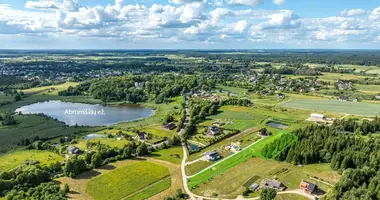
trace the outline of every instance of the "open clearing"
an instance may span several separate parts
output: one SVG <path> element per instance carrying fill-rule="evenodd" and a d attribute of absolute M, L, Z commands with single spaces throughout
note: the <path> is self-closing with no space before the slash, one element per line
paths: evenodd
<path fill-rule="evenodd" d="M 315 176 L 329 183 L 334 183 L 338 181 L 340 177 L 337 172 L 330 169 L 329 164 L 318 164 L 308 165 L 301 167 L 295 166 L 289 163 L 270 160 L 256 157 L 254 158 L 250 158 L 245 162 L 233 167 L 201 184 L 193 190 L 194 193 L 206 196 L 210 196 L 212 192 L 218 193 L 218 197 L 235 198 L 239 195 L 241 195 L 244 190 L 243 184 L 248 180 L 255 176 L 259 177 L 255 182 L 260 184 L 262 179 L 267 178 L 272 178 L 275 176 L 289 189 L 297 189 L 301 180 L 304 179 L 317 184 L 321 189 L 327 190 L 329 186 L 310 179 L 309 176 Z"/>
<path fill-rule="evenodd" d="M 301 100 L 292 100 L 281 104 L 282 107 L 290 108 L 294 108 L 308 110 L 323 112 L 328 111 L 326 112 L 331 112 L 343 114 L 343 113 L 348 114 L 364 116 L 368 116 L 372 117 L 380 115 L 380 104 L 374 104 L 363 102 L 348 102 L 333 100 L 310 100 L 305 99 Z"/>
<path fill-rule="evenodd" d="M 359 90 L 359 91 L 364 93 L 376 95 L 380 93 L 380 85 L 362 85 L 359 84 L 355 85 L 356 89 Z"/>
<path fill-rule="evenodd" d="M 26 94 L 33 94 L 42 93 L 52 95 L 58 95 L 59 90 L 60 91 L 67 90 L 71 85 L 71 87 L 75 87 L 75 86 L 79 85 L 79 83 L 73 82 L 67 82 L 62 84 L 56 85 L 46 86 L 40 87 L 30 88 L 32 89 L 21 90 Z M 50 92 L 49 93 L 49 89 L 53 88 L 55 89 Z"/>
<path fill-rule="evenodd" d="M 150 158 L 145 159 L 125 160 L 112 163 L 90 171 L 81 174 L 75 178 L 64 177 L 57 179 L 62 185 L 66 183 L 69 184 L 71 191 L 68 196 L 69 198 L 79 200 L 89 200 L 94 199 L 90 194 L 86 192 L 86 188 L 88 183 L 92 180 L 112 172 L 117 169 L 118 169 L 138 163 L 143 163 L 144 165 L 148 161 L 157 165 L 161 167 L 167 168 L 169 170 L 170 178 L 168 177 L 161 179 L 161 181 L 157 181 L 151 185 L 139 190 L 139 194 L 134 194 L 133 191 L 128 199 L 142 197 L 146 198 L 150 197 L 153 199 L 162 199 L 166 196 L 174 195 L 177 189 L 183 188 L 182 182 L 182 178 L 180 170 L 180 166 L 164 161 L 154 159 Z M 171 180 L 168 188 L 168 179 Z M 130 176 L 137 177 L 131 173 Z M 138 195 L 141 193 L 142 196 Z"/>
<path fill-rule="evenodd" d="M 148 186 L 169 176 L 169 171 L 166 167 L 156 164 L 148 162 L 138 162 L 112 171 L 112 172 L 103 175 L 93 179 L 87 184 L 86 188 L 86 192 L 96 200 L 118 200 L 128 196 Z"/>
<path fill-rule="evenodd" d="M 0 157 L 1 162 L 0 163 L 0 172 L 3 171 L 7 171 L 17 167 L 23 164 L 26 160 L 30 160 L 38 161 L 43 165 L 47 165 L 51 163 L 60 162 L 61 162 L 65 159 L 63 157 L 57 154 L 48 151 L 30 150 L 16 150 L 18 151 L 10 152 Z"/>
<path fill-rule="evenodd" d="M 275 199 L 276 200 L 309 200 L 309 199 L 303 196 L 295 194 L 278 194 Z"/>

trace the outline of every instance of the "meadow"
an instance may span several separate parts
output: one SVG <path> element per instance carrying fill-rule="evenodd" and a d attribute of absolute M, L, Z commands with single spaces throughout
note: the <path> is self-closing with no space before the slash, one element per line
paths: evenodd
<path fill-rule="evenodd" d="M 22 139 L 27 138 L 32 139 L 37 136 L 41 138 L 54 138 L 60 136 L 70 135 L 75 133 L 96 131 L 104 128 L 90 127 L 67 127 L 64 123 L 58 122 L 52 119 L 41 116 L 33 115 L 16 115 L 15 118 L 18 124 L 11 126 L 0 127 L 0 150 L 3 152 L 16 148 L 18 148 L 17 143 Z"/>
<path fill-rule="evenodd" d="M 3 171 L 7 171 L 15 168 L 19 166 L 24 164 L 26 160 L 33 161 L 39 161 L 41 165 L 48 165 L 52 163 L 58 162 L 62 162 L 64 159 L 63 157 L 57 154 L 48 151 L 32 150 L 18 150 L 16 151 L 10 152 L 4 155 L 0 156 L 0 172 Z"/>
<path fill-rule="evenodd" d="M 355 115 L 372 117 L 380 115 L 380 104 L 375 104 L 363 102 L 348 102 L 333 100 L 314 100 L 300 99 L 298 100 L 293 100 L 280 104 L 281 107 L 290 108 L 302 109 L 306 110 L 310 110 L 314 112 L 330 112 L 342 114 L 348 114 Z"/>
<path fill-rule="evenodd" d="M 132 196 L 145 190 L 145 189 L 149 189 L 151 185 L 159 181 L 168 177 L 169 173 L 168 168 L 160 165 L 149 162 L 138 162 L 133 164 L 120 168 L 114 170 L 108 173 L 92 179 L 89 181 L 86 187 L 86 192 L 96 200 L 117 200 Z M 163 187 L 159 184 L 159 188 L 164 190 L 168 187 Z M 156 187 L 155 190 L 156 192 L 160 192 Z M 148 194 L 153 194 L 150 190 Z"/>
<path fill-rule="evenodd" d="M 337 172 L 330 169 L 329 164 L 320 164 L 306 165 L 302 167 L 296 166 L 289 163 L 265 159 L 257 157 L 247 159 L 247 161 L 231 168 L 201 184 L 192 190 L 197 194 L 208 195 L 211 191 L 219 195 L 217 197 L 231 198 L 235 198 L 239 195 L 241 195 L 244 190 L 244 183 L 256 175 L 258 178 L 255 182 L 259 184 L 263 178 L 271 178 L 275 176 L 290 190 L 293 189 L 297 189 L 302 179 L 307 180 L 318 185 L 322 190 L 328 190 L 330 186 L 314 180 L 310 179 L 310 176 L 314 177 L 332 184 L 338 181 L 340 177 Z M 258 192 L 251 195 L 254 196 L 258 196 Z"/>
<path fill-rule="evenodd" d="M 168 177 L 148 188 L 143 191 L 132 196 L 128 196 L 127 198 L 123 198 L 123 200 L 125 199 L 132 200 L 136 200 L 147 199 L 165 190 L 170 187 L 171 183 L 171 181 L 170 177 Z"/>
<path fill-rule="evenodd" d="M 171 163 L 179 165 L 181 162 L 183 154 L 182 149 L 181 147 L 171 147 L 173 148 L 159 150 L 157 151 L 152 152 L 151 157 L 152 157 L 159 160 L 167 161 Z"/>
<path fill-rule="evenodd" d="M 355 87 L 358 91 L 369 94 L 377 95 L 380 94 L 380 85 L 364 85 L 356 84 Z"/>

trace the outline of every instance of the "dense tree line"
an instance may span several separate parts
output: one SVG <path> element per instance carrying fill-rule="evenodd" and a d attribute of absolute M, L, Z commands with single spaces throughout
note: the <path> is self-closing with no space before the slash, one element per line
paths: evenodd
<path fill-rule="evenodd" d="M 21 186 L 16 189 L 11 190 L 6 196 L 6 200 L 21 200 L 19 199 L 28 200 L 36 200 L 34 199 L 43 200 L 66 200 L 67 198 L 65 197 L 68 191 L 61 190 L 60 186 L 52 182 L 47 182 L 49 183 L 43 183 L 35 187 L 30 188 Z"/>
<path fill-rule="evenodd" d="M 292 67 L 286 66 L 278 69 L 274 68 L 265 68 L 264 71 L 265 74 L 276 74 L 289 75 L 293 74 L 294 75 L 302 75 L 313 76 L 322 74 L 320 73 L 314 69 L 306 66 L 296 67 Z"/>
<path fill-rule="evenodd" d="M 350 120 L 342 120 L 334 122 L 331 126 L 324 126 L 313 125 L 295 131 L 294 133 L 299 137 L 298 141 L 282 152 L 278 159 L 297 164 L 307 164 L 324 162 L 329 163 L 333 169 L 343 172 L 343 176 L 326 197 L 327 200 L 343 199 L 348 200 L 360 199 L 371 200 L 376 200 L 380 198 L 380 138 L 375 136 L 369 136 L 369 139 L 364 138 L 359 134 L 366 134 L 378 131 L 378 119 L 371 122 L 367 121 L 360 123 Z"/>
<path fill-rule="evenodd" d="M 219 106 L 231 105 L 240 106 L 251 106 L 252 104 L 252 102 L 248 99 L 232 98 L 228 98 L 230 99 L 225 99 L 220 101 Z"/>
<path fill-rule="evenodd" d="M 208 90 L 214 87 L 215 82 L 202 76 L 177 76 L 168 74 L 170 75 L 153 75 L 131 76 L 131 75 L 119 77 L 113 77 L 105 78 L 92 82 L 87 91 L 95 98 L 105 101 L 127 101 L 135 103 L 139 102 L 143 102 L 147 100 L 153 100 L 157 103 L 162 103 L 168 101 L 169 98 L 181 95 L 187 92 L 200 89 L 204 90 Z M 67 90 L 61 93 L 69 93 Z M 74 87 L 73 91 L 76 90 Z"/>
<path fill-rule="evenodd" d="M 75 87 L 69 86 L 67 90 L 61 91 L 58 92 L 58 95 L 61 96 L 73 96 L 84 95 L 86 91 L 88 91 L 89 88 L 91 83 L 90 82 L 86 82 L 81 84 L 80 85 Z"/>
<path fill-rule="evenodd" d="M 284 134 L 279 138 L 268 144 L 266 144 L 262 150 L 262 155 L 267 158 L 271 159 L 274 158 L 276 159 L 281 152 L 290 145 L 297 140 L 297 137 L 295 135 L 291 134 Z"/>

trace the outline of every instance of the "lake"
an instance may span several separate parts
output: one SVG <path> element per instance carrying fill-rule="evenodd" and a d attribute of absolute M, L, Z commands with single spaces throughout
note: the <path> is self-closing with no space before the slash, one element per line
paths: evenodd
<path fill-rule="evenodd" d="M 289 126 L 279 123 L 275 122 L 269 122 L 267 125 L 274 128 L 282 129 L 283 130 L 288 128 Z"/>
<path fill-rule="evenodd" d="M 76 125 L 93 126 L 107 126 L 118 123 L 136 120 L 148 117 L 154 113 L 154 109 L 133 105 L 111 106 L 105 106 L 98 104 L 92 104 L 74 103 L 58 101 L 47 101 L 29 105 L 16 109 L 16 113 L 21 111 L 24 114 L 37 114 L 42 113 L 65 123 L 70 126 Z"/>

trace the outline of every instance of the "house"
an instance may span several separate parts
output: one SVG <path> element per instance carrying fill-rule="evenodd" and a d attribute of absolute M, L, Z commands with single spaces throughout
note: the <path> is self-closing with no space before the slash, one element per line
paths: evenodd
<path fill-rule="evenodd" d="M 282 183 L 276 180 L 272 179 L 270 179 L 266 178 L 262 180 L 261 184 L 261 188 L 270 188 L 275 189 L 281 191 L 285 190 L 286 188 Z"/>
<path fill-rule="evenodd" d="M 375 99 L 380 100 L 380 95 L 376 95 L 375 98 Z"/>
<path fill-rule="evenodd" d="M 81 151 L 78 147 L 74 146 L 70 146 L 68 147 L 67 148 L 67 152 L 72 155 L 78 155 L 82 152 Z"/>
<path fill-rule="evenodd" d="M 214 126 L 210 127 L 209 126 L 207 133 L 208 134 L 214 136 L 218 135 L 219 133 L 220 135 L 220 129 L 218 127 Z"/>
<path fill-rule="evenodd" d="M 231 144 L 230 144 L 225 147 L 227 148 L 225 149 L 230 150 L 235 153 L 241 150 L 240 146 L 237 144 L 233 144 L 235 143 Z"/>
<path fill-rule="evenodd" d="M 217 122 L 213 122 L 212 125 L 218 127 L 225 125 L 225 123 L 223 122 L 215 121 Z"/>
<path fill-rule="evenodd" d="M 173 123 L 168 123 L 164 124 L 163 128 L 170 130 L 172 130 L 176 128 L 176 125 Z"/>
<path fill-rule="evenodd" d="M 301 190 L 303 190 L 308 193 L 311 194 L 315 192 L 318 188 L 318 186 L 314 184 L 304 180 L 302 180 L 299 186 Z"/>
<path fill-rule="evenodd" d="M 325 116 L 321 114 L 317 114 L 313 113 L 310 115 L 310 118 L 315 119 L 324 119 L 325 117 Z"/>
<path fill-rule="evenodd" d="M 143 141 L 148 139 L 147 133 L 143 132 L 138 132 L 135 137 L 136 140 Z"/>
<path fill-rule="evenodd" d="M 277 98 L 282 99 L 284 99 L 286 95 L 282 93 L 278 93 L 277 96 Z"/>
<path fill-rule="evenodd" d="M 337 99 L 337 100 L 342 101 L 348 101 L 348 96 L 339 96 Z"/>
<path fill-rule="evenodd" d="M 211 152 L 206 152 L 204 155 L 207 160 L 210 161 L 215 161 L 220 159 L 221 158 L 219 154 L 215 151 L 209 151 Z"/>
<path fill-rule="evenodd" d="M 249 188 L 251 191 L 255 191 L 258 190 L 259 186 L 257 183 L 253 183 L 253 184 L 249 186 Z"/>
<path fill-rule="evenodd" d="M 266 128 L 262 128 L 259 130 L 259 134 L 263 136 L 269 136 L 273 134 L 268 130 Z"/>

